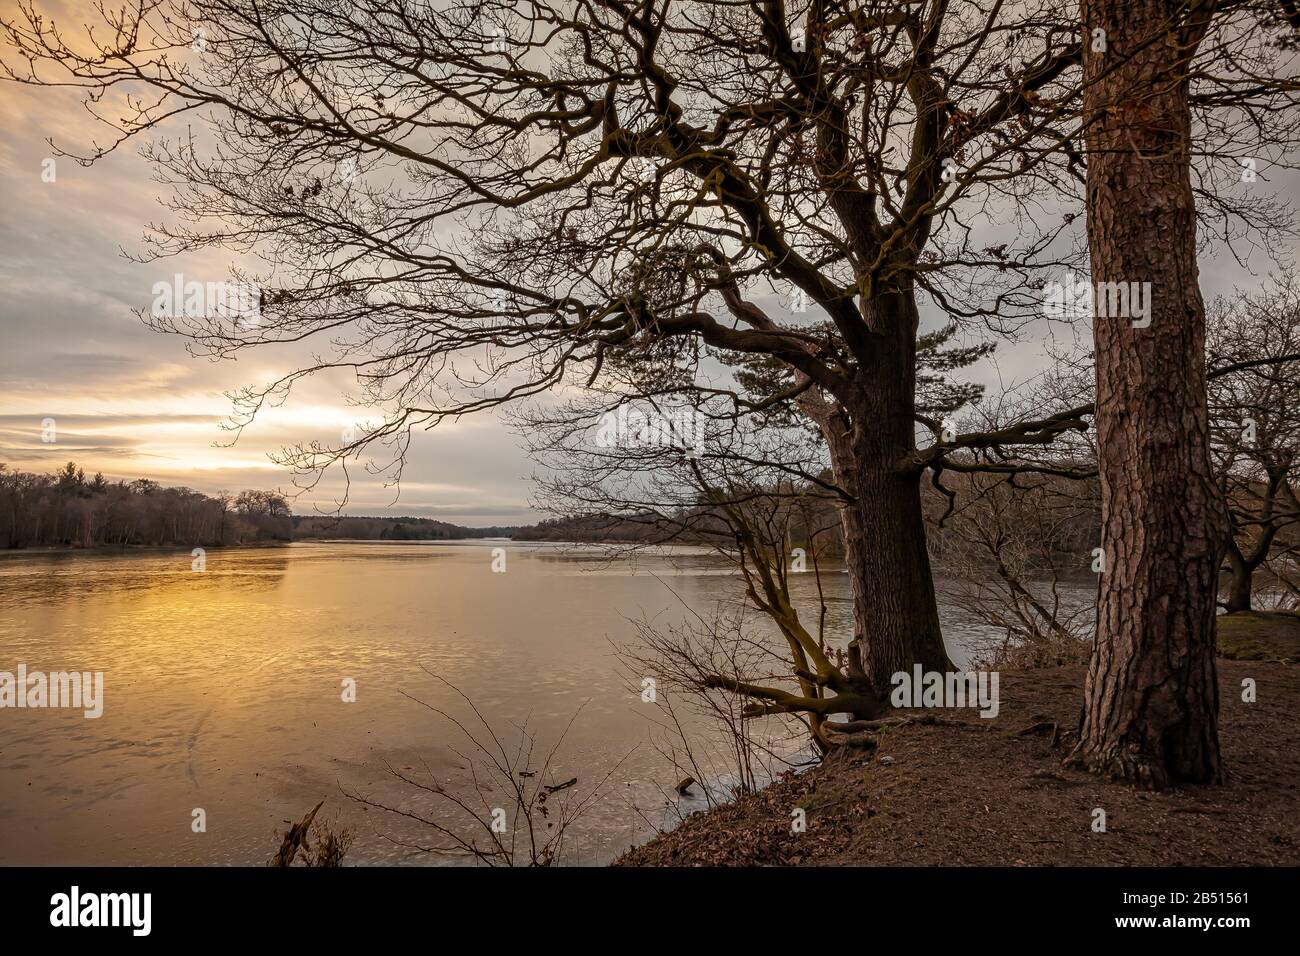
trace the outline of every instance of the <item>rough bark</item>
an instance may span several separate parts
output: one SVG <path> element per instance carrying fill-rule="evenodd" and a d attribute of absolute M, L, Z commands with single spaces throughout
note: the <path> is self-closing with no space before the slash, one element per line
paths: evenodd
<path fill-rule="evenodd" d="M 1097 635 L 1086 684 L 1085 704 L 1074 761 L 1095 771 L 1159 789 L 1175 781 L 1216 782 L 1221 779 L 1215 651 L 1215 603 L 1223 530 L 1211 471 L 1204 357 L 1205 318 L 1195 254 L 1195 208 L 1190 183 L 1191 124 L 1184 64 L 1198 37 L 1176 4 L 1162 0 L 1082 0 L 1084 37 L 1105 29 L 1106 50 L 1085 42 L 1085 108 L 1088 121 L 1087 215 L 1093 283 L 1150 281 L 1150 324 L 1143 328 L 1124 317 L 1094 317 L 1097 388 L 1096 418 L 1102 501 L 1102 541 L 1107 563 L 1099 587 Z"/>
<path fill-rule="evenodd" d="M 910 671 L 919 662 L 924 670 L 942 672 L 951 669 L 940 628 L 935 593 L 925 541 L 918 479 L 886 470 L 859 457 L 858 490 L 869 504 L 843 509 L 841 519 L 845 530 L 846 560 L 854 601 L 854 636 L 861 646 L 861 667 L 872 686 L 878 690 L 889 689 L 892 674 Z"/>
<path fill-rule="evenodd" d="M 1254 568 L 1245 558 L 1234 543 L 1228 547 L 1227 554 L 1230 572 L 1230 578 L 1225 609 L 1229 614 L 1241 611 L 1248 611 L 1252 609 L 1252 589 Z"/>
<path fill-rule="evenodd" d="M 847 564 L 854 601 L 854 638 L 865 677 L 877 691 L 887 692 L 892 674 L 911 670 L 918 662 L 927 670 L 945 671 L 951 668 L 940 627 L 920 495 L 921 472 L 915 464 L 914 399 L 916 307 L 909 289 L 878 297 L 866 310 L 870 324 L 879 331 L 872 350 L 873 364 L 859 370 L 860 380 L 871 385 L 860 390 L 857 404 L 823 423 L 837 484 L 855 498 L 840 508 Z"/>

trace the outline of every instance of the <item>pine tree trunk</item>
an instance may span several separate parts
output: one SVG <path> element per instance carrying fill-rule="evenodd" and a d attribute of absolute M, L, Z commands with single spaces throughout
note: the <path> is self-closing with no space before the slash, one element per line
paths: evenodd
<path fill-rule="evenodd" d="M 1151 282 L 1149 326 L 1136 328 L 1128 317 L 1094 317 L 1097 388 L 1096 418 L 1106 566 L 1099 589 L 1096 642 L 1086 683 L 1084 711 L 1074 761 L 1092 770 L 1158 788 L 1175 781 L 1215 782 L 1221 779 L 1214 633 L 1218 570 L 1223 538 L 1209 457 L 1204 355 L 1205 318 L 1195 255 L 1195 212 L 1189 169 L 1191 126 L 1187 84 L 1168 72 L 1179 59 L 1179 7 L 1165 0 L 1083 0 L 1085 99 L 1088 126 L 1087 212 L 1093 283 Z M 1096 28 L 1105 30 L 1105 50 L 1097 50 Z"/>

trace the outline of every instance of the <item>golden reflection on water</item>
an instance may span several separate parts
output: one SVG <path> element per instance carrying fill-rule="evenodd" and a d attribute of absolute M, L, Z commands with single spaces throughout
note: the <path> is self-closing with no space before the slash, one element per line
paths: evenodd
<path fill-rule="evenodd" d="M 189 551 L 0 556 L 0 670 L 101 670 L 105 674 L 104 716 L 94 721 L 60 710 L 0 710 L 0 863 L 119 864 L 260 863 L 273 853 L 276 829 L 326 798 L 326 811 L 357 833 L 349 862 L 432 862 L 394 845 L 385 836 L 423 837 L 344 798 L 340 786 L 400 803 L 414 799 L 383 768 L 424 768 L 453 779 L 465 772 L 463 761 L 446 748 L 454 733 L 406 695 L 454 710 L 457 702 L 424 668 L 458 685 L 500 731 L 527 718 L 541 743 L 551 741 L 585 703 L 561 753 L 558 774 L 593 781 L 623 760 L 597 808 L 576 831 L 581 862 L 602 862 L 650 831 L 642 816 L 660 814 L 674 774 L 650 742 L 651 714 L 627 685 L 610 644 L 633 638 L 629 618 L 676 622 L 686 615 L 677 596 L 702 612 L 738 595 L 736 582 L 720 558 L 687 550 L 630 560 L 602 561 L 603 552 L 491 541 L 452 543 L 303 543 L 281 548 L 208 550 L 203 572 L 192 572 Z M 840 628 L 846 608 L 843 578 L 831 576 L 831 629 Z M 507 573 L 491 572 L 493 547 L 507 547 Z M 193 809 L 206 811 L 207 833 L 191 832 Z M 356 680 L 357 702 L 342 702 L 343 679 Z"/>

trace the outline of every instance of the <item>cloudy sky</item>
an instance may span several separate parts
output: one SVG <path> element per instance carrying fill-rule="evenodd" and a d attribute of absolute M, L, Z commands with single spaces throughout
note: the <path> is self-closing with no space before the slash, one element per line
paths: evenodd
<path fill-rule="evenodd" d="M 336 440 L 343 425 L 368 417 L 345 403 L 348 382 L 325 378 L 310 380 L 284 407 L 265 410 L 232 447 L 220 425 L 231 409 L 226 391 L 269 380 L 294 368 L 292 355 L 261 350 L 220 364 L 188 356 L 182 340 L 146 330 L 131 310 L 149 307 L 153 283 L 178 271 L 205 282 L 226 279 L 230 263 L 217 257 L 141 265 L 127 261 L 122 250 L 140 251 L 145 224 L 165 217 L 147 166 L 130 147 L 89 168 L 58 158 L 53 182 L 42 181 L 43 163 L 51 154 L 47 137 L 74 149 L 88 144 L 94 126 L 75 91 L 37 90 L 0 82 L 0 460 L 16 468 L 49 471 L 69 460 L 114 479 L 144 476 L 205 491 L 292 487 L 291 476 L 267 455 L 291 442 Z M 354 476 L 347 510 L 354 514 L 423 514 L 470 525 L 528 523 L 539 516 L 528 508 L 532 467 L 513 433 L 494 416 L 470 417 L 415 437 L 397 503 L 392 488 Z M 1031 337 L 1000 349 L 997 357 L 970 372 L 993 389 L 1031 377 L 1044 358 L 1041 338 Z M 1201 263 L 1207 293 L 1253 282 L 1225 256 L 1211 256 Z M 330 508 L 342 485 L 329 480 L 294 503 L 296 512 Z M 54 418 L 56 442 L 42 442 L 42 420 Z M 0 10 L 11 15 L 15 0 L 0 0 Z M 44 5 L 58 16 L 60 3 Z"/>
<path fill-rule="evenodd" d="M 147 166 L 130 147 L 87 169 L 64 157 L 55 161 L 55 182 L 42 181 L 43 162 L 51 155 L 48 138 L 77 151 L 97 132 L 74 91 L 36 90 L 0 82 L 0 454 L 0 460 L 20 469 L 49 471 L 69 460 L 115 479 L 145 476 L 202 490 L 293 487 L 290 473 L 268 460 L 268 454 L 288 444 L 315 439 L 335 443 L 344 425 L 373 416 L 346 404 L 347 381 L 313 379 L 283 407 L 265 410 L 231 448 L 220 426 L 232 407 L 223 393 L 245 385 L 262 383 L 293 368 L 292 356 L 271 351 L 218 363 L 188 356 L 182 340 L 147 330 L 131 310 L 150 306 L 154 282 L 179 272 L 203 282 L 227 279 L 230 262 L 217 257 L 141 265 L 127 261 L 122 250 L 140 253 L 145 224 L 165 217 Z M 511 432 L 493 416 L 475 416 L 416 436 L 396 505 L 393 488 L 354 473 L 347 511 L 354 514 L 394 513 L 424 515 L 472 525 L 529 523 L 540 516 L 527 507 L 533 468 Z M 342 480 L 330 480 L 296 501 L 294 510 L 331 509 Z M 55 419 L 55 443 L 42 443 L 42 420 Z M 5 16 L 12 14 L 15 0 L 0 0 Z M 61 4 L 43 4 L 57 14 Z"/>

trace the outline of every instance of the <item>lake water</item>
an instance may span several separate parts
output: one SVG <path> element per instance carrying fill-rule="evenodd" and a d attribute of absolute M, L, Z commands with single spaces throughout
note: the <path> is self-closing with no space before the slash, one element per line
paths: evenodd
<path fill-rule="evenodd" d="M 563 795 L 575 801 L 604 779 L 599 797 L 568 833 L 562 858 L 569 863 L 600 864 L 705 802 L 697 795 L 678 799 L 661 709 L 643 701 L 638 676 L 620 663 L 613 646 L 636 640 L 636 619 L 667 628 L 735 601 L 740 581 L 720 556 L 685 547 L 628 555 L 593 546 L 471 541 L 298 543 L 280 548 L 209 550 L 202 573 L 192 571 L 189 551 L 0 555 L 0 671 L 103 671 L 105 711 L 95 720 L 73 710 L 0 708 L 0 864 L 261 864 L 278 846 L 276 833 L 324 798 L 320 818 L 353 831 L 350 864 L 447 862 L 413 848 L 439 842 L 429 826 L 349 800 L 345 791 L 458 827 L 437 798 L 395 777 L 442 781 L 487 814 L 504 788 L 493 782 L 481 801 L 471 785 L 471 752 L 454 727 L 417 700 L 472 722 L 469 708 L 435 674 L 461 689 L 508 743 L 526 719 L 543 755 L 573 721 L 545 779 L 580 782 Z M 824 575 L 829 632 L 847 640 L 847 577 L 834 568 Z M 944 609 L 950 651 L 961 663 L 965 639 L 980 628 Z M 681 710 L 687 729 L 704 751 L 719 739 L 706 721 Z M 802 602 L 816 600 L 810 573 L 796 579 Z M 505 548 L 506 573 L 492 571 L 495 548 Z M 344 702 L 344 681 L 355 680 L 355 702 Z M 206 832 L 193 831 L 196 808 L 206 817 Z"/>

